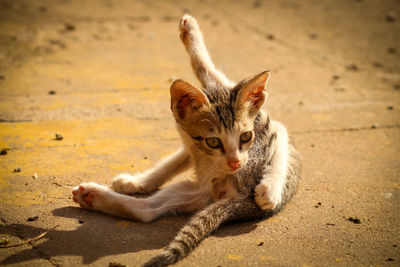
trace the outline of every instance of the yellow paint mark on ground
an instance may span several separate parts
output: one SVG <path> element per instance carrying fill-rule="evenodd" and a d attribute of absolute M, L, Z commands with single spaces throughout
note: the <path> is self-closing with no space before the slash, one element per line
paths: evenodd
<path fill-rule="evenodd" d="M 18 123 L 2 123 L 0 131 L 0 144 L 4 146 L 15 147 L 32 147 L 40 146 L 47 147 L 52 146 L 84 144 L 92 144 L 94 140 L 101 140 L 105 142 L 115 141 L 124 142 L 124 140 L 138 140 L 144 136 L 152 134 L 156 125 L 143 122 L 133 118 L 117 117 L 119 118 L 103 118 L 100 120 L 80 121 L 82 120 L 60 121 L 30 122 Z M 55 141 L 55 133 L 61 134 L 65 138 L 61 141 Z M 115 136 L 112 140 L 103 140 Z"/>
<path fill-rule="evenodd" d="M 116 224 L 117 226 L 126 228 L 127 227 L 131 225 L 132 223 L 132 222 L 124 220 L 122 221 L 118 221 Z"/>
<path fill-rule="evenodd" d="M 239 255 L 232 254 L 228 254 L 227 257 L 229 260 L 239 260 L 243 259 L 243 257 Z"/>
<path fill-rule="evenodd" d="M 335 261 L 337 262 L 341 262 L 343 260 L 340 258 L 336 258 Z"/>
<path fill-rule="evenodd" d="M 263 256 L 265 255 L 261 256 L 260 255 L 260 259 L 264 261 L 275 261 L 278 260 L 274 257 L 268 256 Z"/>

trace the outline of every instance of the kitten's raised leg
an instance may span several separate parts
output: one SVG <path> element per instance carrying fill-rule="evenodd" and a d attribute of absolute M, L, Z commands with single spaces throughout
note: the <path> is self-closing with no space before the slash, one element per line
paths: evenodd
<path fill-rule="evenodd" d="M 178 151 L 165 159 L 158 164 L 153 168 L 141 174 L 135 175 L 125 174 L 121 174 L 114 178 L 112 184 L 112 188 L 117 192 L 125 194 L 140 193 L 146 193 L 154 191 L 168 180 L 174 176 L 189 168 L 191 164 L 189 155 L 186 150 L 183 148 Z"/>
<path fill-rule="evenodd" d="M 109 214 L 121 217 L 139 220 L 145 222 L 150 221 L 162 215 L 172 211 L 178 211 L 191 212 L 196 211 L 202 208 L 210 202 L 211 198 L 210 192 L 199 189 L 197 185 L 190 181 L 184 181 L 172 185 L 162 189 L 153 195 L 147 198 L 137 198 L 117 193 L 107 187 L 93 183 L 84 183 L 74 188 L 72 192 L 74 201 L 83 207 L 89 209 L 97 210 Z"/>
<path fill-rule="evenodd" d="M 223 73 L 216 69 L 210 57 L 204 42 L 203 37 L 197 22 L 194 18 L 188 15 L 184 15 L 180 21 L 179 29 L 180 31 L 180 37 L 190 57 L 192 66 L 195 74 L 205 88 L 217 88 L 221 86 L 228 88 L 232 88 L 234 85 Z"/>
<path fill-rule="evenodd" d="M 271 120 L 271 130 L 274 134 L 275 132 L 276 140 L 273 141 L 271 149 L 273 154 L 270 160 L 270 166 L 266 168 L 266 170 L 262 180 L 255 190 L 255 200 L 258 206 L 263 209 L 276 209 L 281 203 L 287 176 L 289 164 L 289 144 L 288 135 L 285 127 L 281 124 Z"/>

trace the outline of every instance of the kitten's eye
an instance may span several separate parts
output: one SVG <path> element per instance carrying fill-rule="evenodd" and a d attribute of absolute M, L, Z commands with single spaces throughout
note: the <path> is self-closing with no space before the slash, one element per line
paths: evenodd
<path fill-rule="evenodd" d="M 218 138 L 206 138 L 205 140 L 208 146 L 211 148 L 215 149 L 220 147 L 221 145 L 220 139 Z"/>
<path fill-rule="evenodd" d="M 240 138 L 240 142 L 242 143 L 246 143 L 250 141 L 252 137 L 252 132 L 248 131 L 250 132 L 246 132 L 242 134 L 241 134 Z"/>

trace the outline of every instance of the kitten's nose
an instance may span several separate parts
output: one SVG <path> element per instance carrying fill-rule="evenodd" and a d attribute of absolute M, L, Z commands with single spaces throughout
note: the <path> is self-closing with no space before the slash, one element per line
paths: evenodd
<path fill-rule="evenodd" d="M 240 161 L 236 161 L 232 162 L 228 162 L 229 167 L 233 170 L 236 170 L 240 167 L 241 163 Z"/>

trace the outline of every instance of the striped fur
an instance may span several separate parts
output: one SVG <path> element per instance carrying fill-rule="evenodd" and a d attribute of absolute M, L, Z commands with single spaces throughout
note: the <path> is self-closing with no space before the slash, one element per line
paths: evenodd
<path fill-rule="evenodd" d="M 230 221 L 241 220 L 247 220 L 259 218 L 265 216 L 265 212 L 259 208 L 249 196 L 244 195 L 240 195 L 233 199 L 226 199 L 212 204 L 194 216 L 180 231 L 175 238 L 161 254 L 147 262 L 144 266 L 148 267 L 153 266 L 166 266 L 174 263 L 185 256 L 199 245 L 201 241 L 222 224 Z"/>

